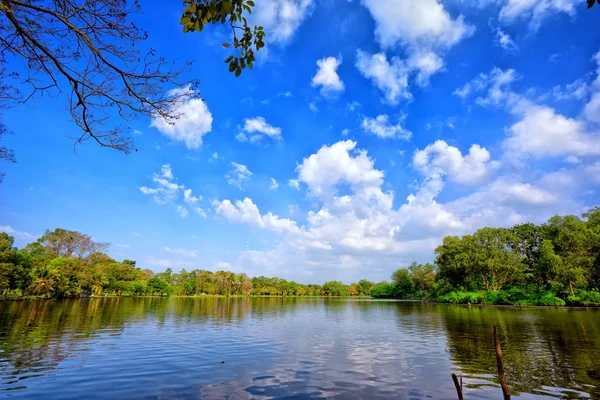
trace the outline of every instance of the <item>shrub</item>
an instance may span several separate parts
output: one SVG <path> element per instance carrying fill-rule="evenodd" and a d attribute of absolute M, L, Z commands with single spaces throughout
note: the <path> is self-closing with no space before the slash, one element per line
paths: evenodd
<path fill-rule="evenodd" d="M 460 304 L 478 304 L 483 301 L 483 297 L 481 292 L 467 292 L 453 291 L 442 296 L 438 297 L 438 301 L 443 303 Z"/>
<path fill-rule="evenodd" d="M 375 298 L 389 298 L 396 297 L 396 288 L 394 284 L 386 283 L 379 283 L 374 286 L 371 290 L 371 296 Z"/>

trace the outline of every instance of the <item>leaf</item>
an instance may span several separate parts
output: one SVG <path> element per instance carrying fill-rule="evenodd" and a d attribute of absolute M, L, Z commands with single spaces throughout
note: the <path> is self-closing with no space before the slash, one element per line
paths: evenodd
<path fill-rule="evenodd" d="M 227 0 L 224 0 L 222 4 L 222 12 L 226 14 L 231 14 L 233 11 L 234 7 L 231 1 Z"/>
<path fill-rule="evenodd" d="M 237 67 L 237 69 L 235 71 L 235 76 L 238 77 L 240 76 L 242 72 L 241 68 Z"/>
<path fill-rule="evenodd" d="M 233 60 L 234 56 L 230 56 L 224 61 L 227 63 L 231 62 Z"/>
<path fill-rule="evenodd" d="M 226 48 L 229 48 L 230 46 L 230 44 L 228 43 L 223 43 L 222 46 Z"/>
<path fill-rule="evenodd" d="M 188 16 L 184 14 L 181 18 L 180 20 L 180 24 L 183 25 L 187 24 L 188 20 L 189 22 L 189 18 Z"/>
<path fill-rule="evenodd" d="M 252 7 L 256 6 L 255 5 L 254 1 L 250 0 L 249 0 L 245 3 Z"/>
<path fill-rule="evenodd" d="M 231 62 L 228 69 L 230 71 L 228 72 L 233 72 L 236 68 L 236 64 L 233 62 Z"/>
<path fill-rule="evenodd" d="M 587 0 L 587 4 L 588 8 L 589 8 L 593 7 L 596 2 L 596 0 Z"/>

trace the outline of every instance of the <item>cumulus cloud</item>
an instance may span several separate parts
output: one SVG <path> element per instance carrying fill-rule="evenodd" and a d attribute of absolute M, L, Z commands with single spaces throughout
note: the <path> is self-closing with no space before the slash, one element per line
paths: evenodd
<path fill-rule="evenodd" d="M 439 140 L 421 150 L 416 151 L 413 158 L 413 165 L 415 169 L 427 176 L 432 177 L 439 175 L 446 175 L 451 181 L 467 185 L 475 185 L 485 181 L 498 166 L 497 162 L 490 161 L 490 154 L 487 149 L 475 144 L 470 147 L 469 153 L 463 156 L 461 152 L 457 147 L 451 146 L 442 140 Z"/>
<path fill-rule="evenodd" d="M 156 128 L 164 135 L 176 142 L 183 142 L 188 149 L 199 149 L 202 145 L 203 137 L 212 130 L 213 117 L 204 101 L 196 96 L 197 94 L 189 87 L 173 89 L 169 92 L 168 96 L 177 99 L 170 112 L 178 117 L 173 120 L 166 120 L 159 115 L 152 119 L 151 126 Z"/>
<path fill-rule="evenodd" d="M 414 47 L 451 47 L 467 36 L 473 33 L 474 28 L 465 23 L 463 16 L 453 19 L 441 3 L 436 0 L 422 0 L 418 1 L 408 0 L 363 0 L 362 2 L 368 9 L 376 23 L 375 35 L 383 48 L 390 48 L 399 43 L 403 45 Z"/>
<path fill-rule="evenodd" d="M 511 136 L 505 140 L 504 145 L 507 149 L 515 152 L 528 154 L 537 157 L 552 156 L 575 155 L 583 156 L 600 155 L 600 134 L 596 133 L 587 133 L 583 123 L 556 113 L 554 109 L 545 106 L 531 105 L 522 110 L 522 119 L 510 127 Z"/>
<path fill-rule="evenodd" d="M 408 76 L 409 70 L 405 63 L 397 57 L 393 57 L 389 62 L 384 53 L 370 54 L 358 49 L 356 55 L 356 67 L 365 77 L 371 80 L 381 90 L 384 95 L 384 101 L 390 104 L 396 104 L 402 99 L 407 100 L 413 98 L 408 89 Z"/>
<path fill-rule="evenodd" d="M 302 163 L 297 167 L 299 181 L 307 184 L 311 192 L 316 195 L 331 194 L 335 186 L 342 182 L 355 186 L 378 186 L 382 183 L 383 172 L 373 169 L 373 160 L 368 157 L 366 150 L 354 151 L 357 143 L 350 140 L 339 142 L 331 146 L 324 146 L 316 153 L 304 159 Z"/>
<path fill-rule="evenodd" d="M 245 165 L 234 162 L 230 162 L 231 168 L 228 174 L 226 175 L 227 183 L 233 186 L 235 186 L 242 190 L 242 183 L 250 178 L 253 174 Z"/>
<path fill-rule="evenodd" d="M 264 27 L 264 29 L 268 34 L 269 42 L 274 44 L 283 45 L 289 43 L 302 23 L 311 13 L 314 7 L 314 0 L 263 0 L 257 1 L 250 18 L 251 23 Z"/>
<path fill-rule="evenodd" d="M 391 138 L 408 140 L 412 136 L 412 132 L 404 128 L 402 124 L 405 118 L 401 118 L 399 122 L 395 125 L 389 122 L 389 118 L 388 115 L 383 114 L 374 118 L 364 117 L 361 124 L 362 128 L 367 132 L 375 135 L 381 138 L 386 139 Z"/>
<path fill-rule="evenodd" d="M 318 70 L 316 74 L 312 79 L 312 87 L 320 87 L 321 94 L 326 96 L 344 91 L 344 84 L 338 75 L 337 70 L 342 61 L 341 57 L 327 57 L 317 61 Z"/>
<path fill-rule="evenodd" d="M 243 127 L 236 137 L 237 140 L 243 142 L 247 141 L 254 142 L 258 142 L 265 136 L 277 141 L 281 140 L 281 128 L 273 126 L 266 122 L 264 117 L 259 116 L 259 117 L 245 119 Z"/>
<path fill-rule="evenodd" d="M 502 48 L 508 52 L 515 52 L 519 50 L 518 46 L 510 36 L 510 35 L 505 32 L 499 28 L 492 27 L 492 31 L 494 32 L 495 36 L 495 44 Z"/>
<path fill-rule="evenodd" d="M 264 228 L 278 232 L 298 232 L 299 229 L 294 221 L 287 219 L 282 219 L 270 213 L 262 215 L 257 207 L 250 198 L 246 198 L 242 201 L 236 201 L 233 203 L 229 200 L 224 200 L 215 204 L 215 211 L 227 219 L 231 221 L 246 223 L 257 227 Z"/>
<path fill-rule="evenodd" d="M 274 190 L 278 189 L 279 185 L 275 178 L 270 178 L 271 180 L 271 184 L 269 188 L 270 190 Z"/>

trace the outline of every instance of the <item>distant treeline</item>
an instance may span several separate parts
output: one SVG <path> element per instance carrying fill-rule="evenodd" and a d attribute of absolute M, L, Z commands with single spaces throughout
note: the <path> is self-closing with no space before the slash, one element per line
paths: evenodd
<path fill-rule="evenodd" d="M 559 306 L 566 305 L 600 305 L 600 206 L 583 214 L 584 219 L 574 216 L 555 216 L 542 225 L 527 223 L 508 228 L 483 228 L 471 235 L 446 237 L 435 251 L 436 257 L 434 264 L 414 264 L 397 270 L 392 274 L 390 283 L 384 281 L 375 285 L 367 279 L 348 285 L 338 281 L 305 285 L 279 278 L 252 277 L 227 271 L 185 270 L 175 273 L 169 268 L 164 272 L 157 273 L 137 267 L 135 261 L 125 260 L 119 263 L 105 254 L 108 244 L 95 242 L 86 234 L 62 229 L 48 231 L 36 241 L 21 249 L 13 248 L 14 238 L 5 233 L 0 233 L 0 293 L 17 297 L 28 295 L 49 298 L 64 298 L 95 295 L 247 295 L 270 296 L 371 296 L 379 298 L 419 298 L 451 303 L 537 305 Z"/>
<path fill-rule="evenodd" d="M 406 269 L 396 270 L 391 276 L 392 283 L 383 282 L 374 286 L 370 294 L 375 297 L 392 297 L 399 298 L 418 297 L 452 303 L 534 305 L 557 306 L 600 305 L 600 207 L 596 207 L 583 214 L 584 219 L 572 215 L 551 217 L 545 224 L 537 225 L 530 223 L 517 225 L 511 228 L 482 228 L 473 234 L 461 237 L 451 236 L 445 237 L 442 244 L 435 251 L 435 264 L 413 264 Z"/>
<path fill-rule="evenodd" d="M 14 238 L 6 233 L 0 233 L 0 293 L 14 297 L 33 296 L 48 298 L 68 298 L 81 296 L 124 295 L 238 295 L 303 296 L 369 296 L 373 283 L 365 280 L 349 285 L 336 281 L 327 282 L 322 285 L 311 284 L 305 285 L 279 278 L 255 277 L 250 279 L 245 273 L 237 274 L 229 271 L 183 270 L 176 274 L 169 268 L 164 272 L 154 274 L 151 270 L 138 268 L 135 261 L 130 260 L 116 261 L 104 253 L 110 245 L 96 242 L 87 235 L 74 231 L 56 229 L 52 231 L 47 230 L 44 235 L 34 242 L 21 249 L 17 249 L 13 246 Z"/>

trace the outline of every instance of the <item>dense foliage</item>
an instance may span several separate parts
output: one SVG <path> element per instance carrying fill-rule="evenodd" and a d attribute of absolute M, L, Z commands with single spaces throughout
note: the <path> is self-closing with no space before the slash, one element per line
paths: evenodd
<path fill-rule="evenodd" d="M 583 215 L 583 219 L 576 216 L 554 216 L 542 225 L 527 223 L 508 228 L 483 228 L 471 235 L 446 237 L 436 251 L 435 265 L 422 265 L 414 263 L 407 269 L 399 269 L 392 274 L 392 283 L 382 282 L 372 289 L 373 297 L 387 297 L 406 298 L 410 297 L 435 298 L 440 302 L 471 304 L 501 304 L 558 306 L 571 305 L 600 305 L 600 208 L 596 207 Z"/>
<path fill-rule="evenodd" d="M 337 281 L 327 282 L 322 285 L 305 285 L 279 278 L 255 277 L 251 279 L 243 273 L 237 274 L 229 271 L 185 270 L 175 273 L 169 268 L 164 272 L 158 273 L 137 267 L 135 261 L 125 260 L 119 262 L 102 253 L 110 246 L 106 243 L 95 243 L 89 236 L 78 232 L 61 229 L 51 231 L 47 230 L 41 238 L 22 249 L 15 249 L 14 238 L 6 233 L 0 233 L 0 293 L 17 297 L 28 295 L 49 298 L 64 298 L 81 296 L 122 295 L 244 295 L 277 296 L 369 296 L 373 284 L 365 279 L 349 286 Z"/>

